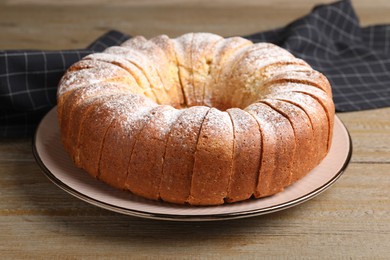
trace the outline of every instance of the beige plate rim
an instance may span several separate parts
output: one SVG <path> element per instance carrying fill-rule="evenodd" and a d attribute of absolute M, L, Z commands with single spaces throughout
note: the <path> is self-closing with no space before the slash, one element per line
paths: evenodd
<path fill-rule="evenodd" d="M 271 213 L 293 207 L 311 199 L 327 189 L 338 180 L 349 164 L 352 153 L 352 142 L 348 131 L 339 118 L 335 116 L 334 134 L 330 151 L 324 160 L 311 172 L 305 177 L 274 196 L 218 206 L 196 207 L 147 200 L 136 196 L 124 191 L 117 190 L 91 177 L 82 170 L 75 167 L 62 147 L 59 129 L 56 117 L 56 106 L 44 116 L 37 128 L 33 141 L 33 153 L 37 163 L 48 178 L 56 185 L 68 193 L 86 202 L 99 207 L 116 212 L 142 218 L 177 221 L 209 221 L 244 218 Z"/>

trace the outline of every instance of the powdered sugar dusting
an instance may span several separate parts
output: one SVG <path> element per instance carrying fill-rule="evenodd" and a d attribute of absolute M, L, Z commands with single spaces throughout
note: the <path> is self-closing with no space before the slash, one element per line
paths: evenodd
<path fill-rule="evenodd" d="M 236 108 L 231 108 L 233 109 L 228 109 L 227 112 L 231 115 L 234 126 L 240 126 L 236 128 L 234 128 L 234 131 L 241 133 L 247 132 L 248 130 L 252 128 L 249 122 L 251 120 L 247 118 L 251 116 L 244 110 L 243 110 Z"/>
<path fill-rule="evenodd" d="M 62 78 L 59 85 L 58 95 L 60 96 L 66 92 L 71 90 L 85 86 L 94 84 L 98 82 L 108 81 L 113 80 L 119 78 L 124 78 L 128 76 L 125 71 L 118 67 L 111 64 L 96 64 L 97 66 L 92 68 L 88 68 L 74 71 L 68 71 Z"/>
<path fill-rule="evenodd" d="M 229 159 L 230 161 L 232 155 L 230 154 L 233 150 L 233 125 L 229 115 L 226 111 L 223 112 L 215 108 L 211 108 L 205 117 L 202 125 L 199 137 L 198 143 L 197 150 L 204 150 L 210 152 L 219 154 L 221 158 Z"/>
<path fill-rule="evenodd" d="M 258 122 L 261 129 L 261 132 L 266 133 L 264 137 L 267 144 L 268 143 L 274 145 L 277 143 L 277 139 L 276 134 L 278 128 L 282 127 L 282 121 L 278 120 L 276 116 L 275 115 L 276 112 L 266 105 L 257 102 L 245 108 L 245 111 L 251 114 Z"/>
<path fill-rule="evenodd" d="M 181 110 L 183 111 L 180 116 L 176 121 L 174 125 L 175 131 L 171 133 L 172 137 L 176 140 L 175 143 L 179 141 L 184 148 L 191 148 L 186 146 L 188 145 L 187 140 L 197 140 L 199 130 L 203 121 L 204 117 L 209 109 L 209 108 L 202 106 L 195 106 L 187 109 Z"/>

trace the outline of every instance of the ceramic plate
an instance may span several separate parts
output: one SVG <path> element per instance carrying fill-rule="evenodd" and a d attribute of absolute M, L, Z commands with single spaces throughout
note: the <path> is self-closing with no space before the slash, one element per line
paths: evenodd
<path fill-rule="evenodd" d="M 253 199 L 242 202 L 217 206 L 194 207 L 147 200 L 123 191 L 117 190 L 91 177 L 84 171 L 75 167 L 62 145 L 60 138 L 60 133 L 56 117 L 56 107 L 43 118 L 37 129 L 33 144 L 34 155 L 39 165 L 48 178 L 56 185 L 72 195 L 93 205 L 117 212 L 134 216 L 155 219 L 186 221 L 200 221 L 217 220 L 241 218 L 265 214 L 289 208 L 306 201 L 321 193 L 332 185 L 341 175 L 349 163 L 352 151 L 351 140 L 347 130 L 340 120 L 335 116 L 334 134 L 330 152 L 324 160 L 304 178 L 288 187 L 284 191 L 272 196 L 260 199 Z"/>

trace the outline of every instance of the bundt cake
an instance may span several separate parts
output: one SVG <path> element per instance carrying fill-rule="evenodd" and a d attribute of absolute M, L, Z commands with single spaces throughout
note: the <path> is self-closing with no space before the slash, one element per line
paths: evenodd
<path fill-rule="evenodd" d="M 116 188 L 126 190 L 145 198 L 181 204 L 200 205 L 217 205 L 273 195 L 303 177 L 321 162 L 328 152 L 332 137 L 334 109 L 330 84 L 324 75 L 314 70 L 304 61 L 295 57 L 287 51 L 269 43 L 255 43 L 240 37 L 225 38 L 211 33 L 189 33 L 174 39 L 161 35 L 148 40 L 139 36 L 131 39 L 118 46 L 107 48 L 104 52 L 88 55 L 68 69 L 59 83 L 57 112 L 63 144 L 76 166 L 82 168 L 92 176 Z"/>

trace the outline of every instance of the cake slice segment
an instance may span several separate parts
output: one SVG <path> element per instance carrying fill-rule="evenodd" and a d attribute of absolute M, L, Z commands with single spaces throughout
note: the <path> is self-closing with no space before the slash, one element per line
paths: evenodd
<path fill-rule="evenodd" d="M 100 158 L 105 135 L 113 119 L 117 117 L 121 110 L 117 107 L 123 106 L 128 100 L 122 98 L 124 94 L 113 94 L 115 95 L 103 96 L 101 97 L 91 104 L 91 108 L 85 115 L 80 127 L 77 147 L 79 151 L 78 156 L 79 165 L 91 175 L 97 178 Z"/>
<path fill-rule="evenodd" d="M 136 50 L 120 46 L 114 46 L 106 49 L 103 53 L 108 53 L 113 55 L 122 56 L 123 58 L 137 66 L 139 70 L 143 72 L 149 83 L 158 103 L 159 104 L 170 104 L 170 98 L 166 92 L 163 84 L 159 76 L 156 68 L 151 61 L 149 57 Z"/>
<path fill-rule="evenodd" d="M 285 71 L 281 71 L 273 77 L 264 83 L 265 85 L 270 84 L 289 82 L 293 83 L 297 83 L 314 86 L 324 91 L 328 96 L 332 97 L 332 93 L 330 84 L 326 77 L 321 73 L 317 71 L 310 69 L 312 70 L 299 70 Z"/>
<path fill-rule="evenodd" d="M 190 193 L 194 162 L 194 155 L 201 126 L 204 119 L 209 110 L 209 108 L 202 106 L 194 106 L 183 111 L 172 127 L 167 141 L 163 168 L 163 172 L 160 185 L 160 196 L 162 200 L 170 202 L 183 204 L 186 203 Z"/>
<path fill-rule="evenodd" d="M 142 91 L 137 91 L 137 93 L 143 93 L 147 97 L 157 102 L 157 99 L 154 92 L 152 91 L 150 83 L 148 79 L 142 70 L 132 62 L 128 60 L 121 56 L 113 54 L 105 53 L 94 53 L 89 55 L 84 58 L 86 60 L 90 60 L 99 63 L 107 63 L 112 64 L 121 68 L 126 71 L 127 71 L 128 75 L 127 76 L 133 80 L 127 84 L 136 86 Z"/>
<path fill-rule="evenodd" d="M 247 52 L 253 48 L 253 43 L 249 42 L 242 43 L 244 44 L 237 43 L 238 46 L 231 51 L 229 49 L 228 44 L 226 48 L 222 47 L 223 62 L 224 63 L 220 62 L 220 69 L 217 69 L 218 73 L 215 80 L 212 81 L 212 99 L 211 101 L 214 107 L 216 107 L 222 110 L 225 110 L 232 107 L 230 97 L 231 99 L 232 93 L 230 89 L 229 90 L 229 85 L 235 85 L 238 89 L 240 82 L 230 82 L 230 78 L 236 66 L 242 58 L 246 56 Z M 233 41 L 228 43 L 235 44 L 235 41 L 231 40 Z"/>
<path fill-rule="evenodd" d="M 148 113 L 158 105 L 144 97 L 137 95 L 127 95 L 120 98 L 124 101 L 118 108 L 119 112 L 110 125 L 104 138 L 104 139 L 99 166 L 99 173 L 98 178 L 112 186 L 121 189 L 125 189 L 125 182 L 126 182 L 128 166 L 137 136 L 148 120 Z"/>
<path fill-rule="evenodd" d="M 284 93 L 282 92 L 293 93 L 302 93 L 310 96 L 317 100 L 324 110 L 327 117 L 328 127 L 328 150 L 330 146 L 333 131 L 334 119 L 334 115 L 335 109 L 333 101 L 329 97 L 326 92 L 314 86 L 297 83 L 287 82 L 282 83 L 278 83 L 270 85 L 268 89 L 269 94 Z"/>
<path fill-rule="evenodd" d="M 189 204 L 194 205 L 214 205 L 223 204 L 227 194 L 230 179 L 232 174 L 233 154 L 233 127 L 228 113 L 214 108 L 211 108 L 204 120 L 200 131 L 195 153 L 195 157 L 192 178 L 190 195 L 188 199 Z"/>
<path fill-rule="evenodd" d="M 179 77 L 182 89 L 183 97 L 184 97 L 185 105 L 189 107 L 196 104 L 196 100 L 194 96 L 194 89 L 192 79 L 192 75 L 193 73 L 191 63 L 192 65 L 192 61 L 191 50 L 192 40 L 194 36 L 194 33 L 189 33 L 181 36 L 172 40 L 175 48 L 175 52 L 177 61 L 177 65 L 179 70 Z"/>
<path fill-rule="evenodd" d="M 309 95 L 302 93 L 290 92 L 292 93 L 285 92 L 267 95 L 265 98 L 271 98 L 281 100 L 295 105 L 304 111 L 308 117 L 310 121 L 313 130 L 314 138 L 314 143 L 319 145 L 315 147 L 313 158 L 316 164 L 320 163 L 320 162 L 326 155 L 330 145 L 329 141 L 330 141 L 328 134 L 329 134 L 329 127 L 327 123 L 325 124 L 323 123 L 328 121 L 325 110 L 317 100 Z"/>
<path fill-rule="evenodd" d="M 163 170 L 164 157 L 166 144 L 169 133 L 173 124 L 181 113 L 183 110 L 177 110 L 170 106 L 158 106 L 151 114 L 151 118 L 139 134 L 135 143 L 128 170 L 128 176 L 126 182 L 126 188 L 135 194 L 151 199 L 155 200 L 159 199 L 159 192 L 161 177 Z"/>
<path fill-rule="evenodd" d="M 204 104 L 211 107 L 223 108 L 219 97 L 221 97 L 226 89 L 226 85 L 221 84 L 221 80 L 226 76 L 223 76 L 229 72 L 230 66 L 234 61 L 234 57 L 238 57 L 243 49 L 248 46 L 253 44 L 252 42 L 243 38 L 239 37 L 232 37 L 219 41 L 214 45 L 213 49 L 213 53 L 211 56 L 211 61 L 209 65 L 210 76 L 206 82 L 205 91 L 203 99 Z"/>
<path fill-rule="evenodd" d="M 170 99 L 169 104 L 176 108 L 180 108 L 180 96 L 181 92 L 180 88 L 178 88 L 176 79 L 178 75 L 177 73 L 172 73 L 170 68 L 171 62 L 168 58 L 165 52 L 152 40 L 148 40 L 141 36 L 136 36 L 127 41 L 122 44 L 123 47 L 130 48 L 138 51 L 148 57 L 151 63 L 153 64 L 166 92 Z M 161 37 L 155 38 L 155 40 L 161 38 Z"/>
<path fill-rule="evenodd" d="M 184 101 L 183 91 L 182 90 L 179 77 L 179 69 L 177 65 L 177 60 L 176 56 L 174 43 L 172 39 L 165 35 L 160 35 L 150 39 L 151 43 L 152 42 L 162 50 L 168 60 L 168 64 L 166 68 L 164 68 L 167 76 L 171 81 L 171 87 L 175 89 L 175 93 L 177 93 L 178 103 L 179 101 L 179 107 L 184 107 L 185 102 Z"/>
<path fill-rule="evenodd" d="M 225 200 L 227 202 L 234 202 L 249 199 L 254 194 L 258 181 L 261 159 L 261 149 L 262 151 L 261 143 L 262 143 L 260 130 L 257 121 L 247 112 L 237 108 L 227 109 L 232 121 L 234 132 L 234 148 L 232 174 L 228 190 L 227 196 Z"/>
<path fill-rule="evenodd" d="M 94 77 L 94 71 L 99 70 L 99 65 L 95 68 L 91 69 L 85 69 L 77 71 L 73 71 L 66 74 L 61 80 L 60 85 L 65 87 L 68 91 L 62 91 L 61 90 L 62 94 L 58 93 L 57 98 L 57 112 L 59 120 L 60 125 L 61 125 L 63 109 L 64 109 L 64 104 L 66 100 L 73 92 L 78 91 L 83 92 L 82 89 L 91 87 L 95 88 L 104 93 L 105 92 L 100 89 L 111 84 L 119 86 L 128 90 L 130 93 L 142 94 L 146 93 L 140 88 L 139 88 L 134 78 L 130 75 L 124 71 L 120 71 L 120 73 L 116 75 L 112 75 L 111 72 L 115 72 L 117 70 L 116 65 L 108 64 L 107 68 L 111 71 L 108 75 L 104 70 L 99 71 L 102 73 Z M 79 99 L 72 96 L 73 101 L 77 102 Z M 71 85 L 73 87 L 67 87 Z"/>
<path fill-rule="evenodd" d="M 318 143 L 314 143 L 314 136 L 311 124 L 309 119 L 305 112 L 298 107 L 290 103 L 274 99 L 263 99 L 260 101 L 272 107 L 276 111 L 281 114 L 289 120 L 293 128 L 296 143 L 296 147 L 294 156 L 292 159 L 292 173 L 290 178 L 289 183 L 290 184 L 305 176 L 306 174 L 316 166 L 316 150 L 319 145 Z"/>
<path fill-rule="evenodd" d="M 272 195 L 283 190 L 287 186 L 289 185 L 292 171 L 292 159 L 295 155 L 295 151 L 296 143 L 293 129 L 288 119 L 264 103 L 258 102 L 247 107 L 245 110 L 254 116 L 258 123 L 262 136 L 262 159 L 258 182 L 255 193 L 256 198 Z"/>
<path fill-rule="evenodd" d="M 258 43 L 253 45 L 232 69 L 232 72 L 228 79 L 227 84 L 226 95 L 225 93 L 226 102 L 230 103 L 232 107 L 241 107 L 245 100 L 252 99 L 251 97 L 262 91 L 263 83 L 262 69 L 267 66 L 274 63 L 288 62 L 294 60 L 294 56 L 285 50 L 278 47 L 272 44 L 266 43 Z"/>
<path fill-rule="evenodd" d="M 256 75 L 257 73 L 258 81 L 256 87 L 256 91 L 245 93 L 242 100 L 241 107 L 244 108 L 253 103 L 261 98 L 264 92 L 267 92 L 267 87 L 278 75 L 283 74 L 287 74 L 293 71 L 297 71 L 304 72 L 312 70 L 309 64 L 300 59 L 295 58 L 290 60 L 284 61 L 279 61 L 266 65 L 258 70 L 257 69 Z"/>
<path fill-rule="evenodd" d="M 129 75 L 125 70 L 115 65 L 102 62 L 93 62 L 89 60 L 81 60 L 70 67 L 68 71 L 64 75 L 61 79 L 59 83 L 60 89 L 59 87 L 57 94 L 59 98 L 68 92 L 81 87 L 92 84 L 100 82 L 115 81 L 125 81 Z"/>
<path fill-rule="evenodd" d="M 60 122 L 62 139 L 65 149 L 74 156 L 77 145 L 79 130 L 84 119 L 84 117 L 92 107 L 93 102 L 100 98 L 102 96 L 117 94 L 123 94 L 128 93 L 129 86 L 116 83 L 103 83 L 98 83 L 82 88 L 78 88 L 65 94 L 68 94 L 67 98 L 63 100 L 62 105 L 58 105 L 58 113 L 61 114 L 62 119 Z"/>
<path fill-rule="evenodd" d="M 222 37 L 214 34 L 208 33 L 195 33 L 192 39 L 191 50 L 191 67 L 193 72 L 192 75 L 192 81 L 194 92 L 195 105 L 203 105 L 204 103 L 205 88 L 210 76 L 211 72 L 211 65 L 213 61 L 213 53 L 215 45 L 220 41 L 224 41 Z"/>
<path fill-rule="evenodd" d="M 136 93 L 141 93 L 135 83 L 134 85 L 134 79 L 127 74 L 126 71 L 112 64 L 108 64 L 100 62 L 94 63 L 88 60 L 82 60 L 71 66 L 61 79 L 59 85 L 60 87 L 57 92 L 57 112 L 60 125 L 62 118 L 62 111 L 64 102 L 73 91 L 93 85 L 98 86 L 99 82 L 103 85 L 107 82 L 116 82 L 128 85 L 128 89 Z"/>

